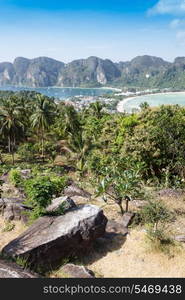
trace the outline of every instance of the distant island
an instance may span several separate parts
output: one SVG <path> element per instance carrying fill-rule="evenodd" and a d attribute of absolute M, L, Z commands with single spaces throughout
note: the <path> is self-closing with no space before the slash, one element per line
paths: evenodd
<path fill-rule="evenodd" d="M 103 59 L 92 56 L 86 59 L 78 59 L 66 64 L 48 57 L 40 57 L 32 59 L 29 59 L 21 57 L 16 58 L 13 63 L 7 62 L 0 63 L 0 86 L 5 86 L 12 85 L 22 87 L 77 87 L 87 88 L 111 86 L 120 88 L 129 87 L 145 89 L 146 88 L 172 88 L 185 89 L 185 57 L 179 57 L 175 59 L 173 63 L 166 61 L 158 57 L 145 55 L 143 56 L 139 56 L 131 60 L 131 61 L 115 63 L 108 59 Z"/>

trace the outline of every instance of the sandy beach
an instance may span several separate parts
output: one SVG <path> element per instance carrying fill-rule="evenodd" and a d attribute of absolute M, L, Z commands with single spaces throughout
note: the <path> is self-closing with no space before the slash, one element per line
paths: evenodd
<path fill-rule="evenodd" d="M 181 91 L 183 92 L 167 92 L 155 93 L 151 93 L 143 95 L 129 97 L 122 100 L 118 103 L 117 107 L 117 111 L 122 113 L 126 111 L 125 110 L 124 105 L 128 102 L 132 100 L 137 99 L 140 97 L 147 96 L 162 95 L 177 94 L 182 94 L 182 95 L 184 94 L 185 96 L 185 91 Z"/>

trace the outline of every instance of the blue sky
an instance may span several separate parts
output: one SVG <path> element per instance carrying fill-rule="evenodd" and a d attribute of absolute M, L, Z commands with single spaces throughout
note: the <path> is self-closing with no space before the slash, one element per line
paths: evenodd
<path fill-rule="evenodd" d="M 13 61 L 15 57 L 20 56 L 31 58 L 41 56 L 48 56 L 66 62 L 80 58 L 85 58 L 92 55 L 104 58 L 109 58 L 115 61 L 126 61 L 138 55 L 142 55 L 146 54 L 158 56 L 171 61 L 177 56 L 185 56 L 185 0 L 98 0 L 91 1 L 85 0 L 72 1 L 70 0 L 49 0 L 42 1 L 30 0 L 0 0 L 0 34 L 1 40 L 0 57 L 0 61 Z"/>

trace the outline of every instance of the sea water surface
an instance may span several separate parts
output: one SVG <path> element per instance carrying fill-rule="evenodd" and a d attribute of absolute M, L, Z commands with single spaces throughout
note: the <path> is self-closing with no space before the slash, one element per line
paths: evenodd
<path fill-rule="evenodd" d="M 150 95 L 139 96 L 128 98 L 123 100 L 118 103 L 117 110 L 120 112 L 124 112 L 124 111 L 129 113 L 133 111 L 138 110 L 141 103 L 147 102 L 151 107 L 170 104 L 173 105 L 177 104 L 181 106 L 185 106 L 185 92 L 169 92 L 169 93 L 149 94 Z"/>
<path fill-rule="evenodd" d="M 77 96 L 100 96 L 106 94 L 111 94 L 113 91 L 113 89 L 99 88 L 68 88 L 48 87 L 38 88 L 20 87 L 10 86 L 6 86 L 4 87 L 0 87 L 0 90 L 17 91 L 24 91 L 22 90 L 31 91 L 35 91 L 43 94 L 47 96 L 52 97 L 59 99 L 66 99 Z"/>

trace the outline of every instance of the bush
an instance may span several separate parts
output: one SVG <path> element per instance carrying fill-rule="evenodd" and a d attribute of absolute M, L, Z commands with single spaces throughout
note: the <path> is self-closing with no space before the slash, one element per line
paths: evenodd
<path fill-rule="evenodd" d="M 165 206 L 162 202 L 158 201 L 149 201 L 148 205 L 147 205 L 140 210 L 138 221 L 139 219 L 141 223 L 146 224 L 147 224 L 147 239 L 150 243 L 152 250 L 165 252 L 167 254 L 169 253 L 171 245 L 172 246 L 173 246 L 173 242 L 170 237 L 169 234 L 168 230 L 167 230 L 169 226 L 168 222 L 172 219 L 172 215 L 171 213 Z"/>
<path fill-rule="evenodd" d="M 55 187 L 53 183 L 51 181 L 49 177 L 45 176 L 46 177 L 40 176 L 35 177 L 37 178 L 31 179 L 25 182 L 25 191 L 27 196 L 27 200 L 26 202 L 27 204 L 32 206 L 33 207 L 33 211 L 31 213 L 31 218 L 34 219 L 44 214 L 45 212 L 45 208 L 51 203 L 52 197 L 55 191 Z"/>
<path fill-rule="evenodd" d="M 34 208 L 30 215 L 31 219 L 35 219 L 45 214 L 46 212 L 46 207 L 51 203 L 53 196 L 53 195 L 58 196 L 63 190 L 66 185 L 67 181 L 67 177 L 48 176 L 44 176 L 38 175 L 38 176 L 25 182 L 25 190 L 27 197 L 27 199 L 26 204 L 30 205 Z M 61 214 L 63 210 L 61 208 Z"/>
<path fill-rule="evenodd" d="M 149 226 L 147 230 L 147 242 L 149 242 L 150 247 L 152 251 L 158 252 L 162 252 L 165 254 L 170 255 L 172 251 L 173 254 L 173 248 L 175 245 L 174 241 L 171 239 L 169 233 L 166 229 L 166 228 L 161 226 L 161 228 L 154 231 L 152 227 Z"/>
<path fill-rule="evenodd" d="M 167 223 L 171 218 L 172 216 L 168 209 L 165 206 L 161 201 L 149 201 L 147 205 L 142 208 L 140 212 L 140 217 L 142 221 L 142 223 L 145 223 L 153 225 L 153 226 L 158 224 L 159 222 L 163 223 Z"/>
<path fill-rule="evenodd" d="M 68 181 L 67 177 L 63 176 L 64 177 L 55 176 L 51 176 L 53 177 L 50 177 L 52 184 L 53 182 L 54 192 L 56 196 L 59 196 L 60 195 L 66 186 L 67 185 L 67 181 Z"/>
<path fill-rule="evenodd" d="M 35 146 L 31 143 L 26 143 L 21 145 L 20 145 L 17 152 L 19 154 L 20 158 L 27 162 L 31 161 L 35 159 L 36 151 Z"/>
<path fill-rule="evenodd" d="M 23 181 L 20 170 L 18 169 L 11 169 L 9 173 L 9 179 L 11 183 L 17 187 L 21 186 L 23 182 Z"/>

